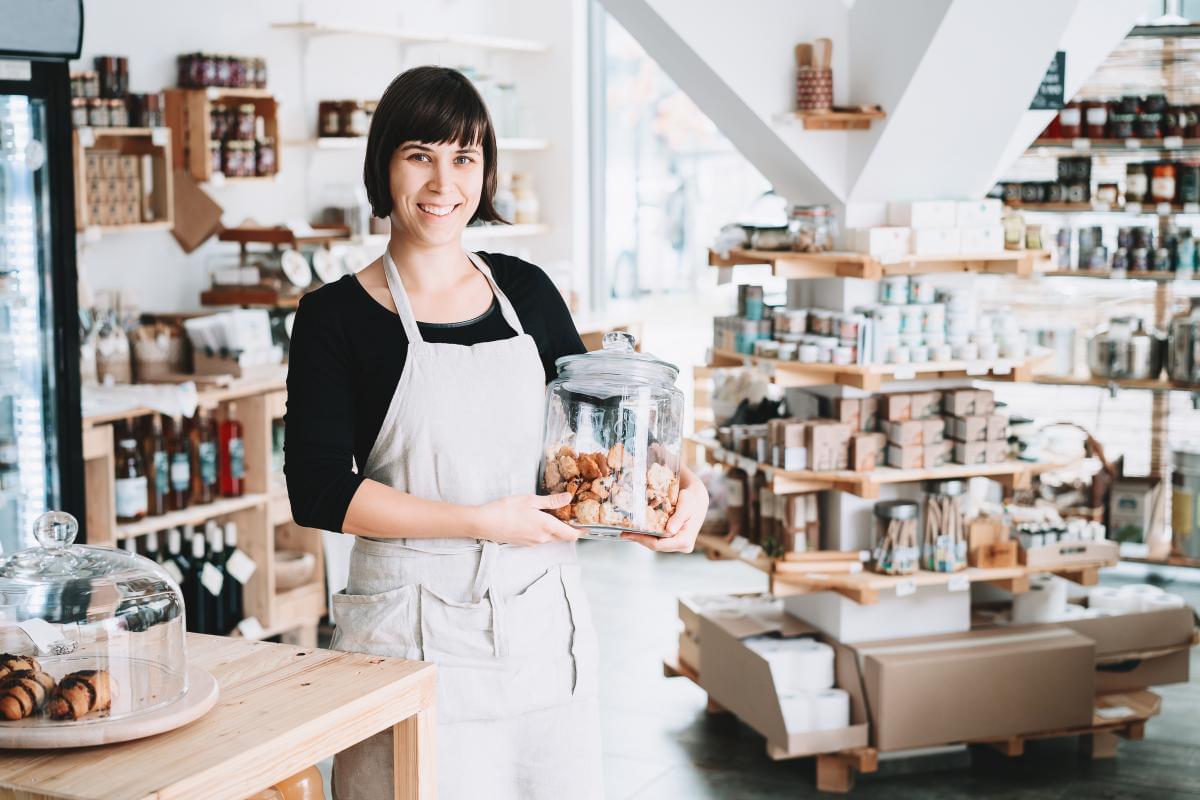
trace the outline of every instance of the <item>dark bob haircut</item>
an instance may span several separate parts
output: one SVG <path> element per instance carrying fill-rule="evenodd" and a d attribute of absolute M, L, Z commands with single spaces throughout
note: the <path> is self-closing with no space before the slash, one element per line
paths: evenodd
<path fill-rule="evenodd" d="M 497 183 L 497 145 L 491 120 L 483 100 L 468 78 L 456 70 L 434 66 L 421 66 L 404 71 L 391 82 L 379 102 L 372 120 L 367 143 L 364 170 L 364 183 L 374 216 L 387 219 L 393 209 L 389 175 L 392 156 L 403 143 L 413 141 L 427 144 L 454 143 L 461 147 L 480 146 L 483 154 L 484 176 L 479 205 L 470 221 L 505 222 L 494 209 L 494 199 Z"/>

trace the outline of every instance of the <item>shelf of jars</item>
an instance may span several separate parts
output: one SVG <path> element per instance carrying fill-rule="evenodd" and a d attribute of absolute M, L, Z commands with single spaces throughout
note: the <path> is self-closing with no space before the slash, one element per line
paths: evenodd
<path fill-rule="evenodd" d="M 94 230 L 101 232 L 167 230 L 174 226 L 173 173 L 171 166 L 172 138 L 169 128 L 103 128 L 81 127 L 74 130 L 72 136 L 73 168 L 75 187 L 76 226 L 79 231 Z"/>
<path fill-rule="evenodd" d="M 1043 202 L 1020 202 L 1013 201 L 1005 203 L 1008 208 L 1025 211 L 1051 213 L 1078 213 L 1111 214 L 1130 216 L 1152 215 L 1162 217 L 1167 216 L 1200 214 L 1200 203 L 1127 203 L 1123 205 L 1113 205 L 1096 202 L 1063 202 L 1059 203 Z"/>
<path fill-rule="evenodd" d="M 890 276 L 922 274 L 966 272 L 1031 276 L 1039 266 L 1050 263 L 1052 254 L 1045 250 L 1006 251 L 988 254 L 958 254 L 951 256 L 928 256 L 906 255 L 890 258 L 878 258 L 854 252 L 830 252 L 802 253 L 798 252 L 734 249 L 726 258 L 715 251 L 709 250 L 709 266 L 724 268 L 742 265 L 771 265 L 774 276 L 790 279 L 802 279 L 844 277 L 877 280 Z"/>
<path fill-rule="evenodd" d="M 1097 377 L 1086 375 L 1038 375 L 1031 379 L 1034 384 L 1101 388 L 1113 391 L 1120 389 L 1166 392 L 1175 391 L 1189 393 L 1200 393 L 1200 385 L 1193 385 L 1161 378 L 1149 379 L 1138 379 L 1126 378 L 1120 379 Z"/>
<path fill-rule="evenodd" d="M 345 35 L 388 38 L 409 44 L 453 45 L 522 53 L 543 53 L 549 50 L 548 43 L 528 39 L 457 33 L 453 34 L 441 34 L 389 27 L 364 27 L 329 24 L 300 20 L 294 22 L 272 23 L 271 29 L 291 31 L 310 36 L 322 36 Z"/>
<path fill-rule="evenodd" d="M 1167 152 L 1200 150 L 1200 138 L 1186 138 L 1179 136 L 1170 136 L 1155 138 L 1095 139 L 1083 137 L 1070 139 L 1060 138 L 1038 138 L 1030 145 L 1030 149 L 1043 148 L 1061 150 L 1068 150 L 1080 155 L 1092 153 L 1101 154 L 1131 153 L 1142 151 L 1156 151 Z"/>
<path fill-rule="evenodd" d="M 1044 277 L 1068 277 L 1115 280 L 1136 280 L 1169 283 L 1177 281 L 1192 281 L 1195 277 L 1195 272 L 1189 272 L 1130 270 L 1121 271 L 1082 269 L 1072 269 L 1068 270 L 1054 270 L 1038 274 Z"/>
<path fill-rule="evenodd" d="M 202 525 L 209 520 L 225 517 L 244 510 L 258 507 L 267 503 L 268 497 L 264 494 L 245 494 L 239 497 L 222 498 L 200 505 L 194 505 L 187 508 L 155 516 L 148 516 L 136 522 L 118 523 L 114 526 L 114 538 L 118 541 L 142 536 L 146 534 L 177 527 Z"/>
<path fill-rule="evenodd" d="M 166 123 L 174 133 L 171 150 L 174 168 L 186 170 L 194 180 L 215 185 L 231 182 L 260 182 L 273 180 L 280 167 L 279 150 L 278 105 L 272 93 L 265 88 L 173 88 L 164 91 Z"/>
<path fill-rule="evenodd" d="M 713 349 L 709 361 L 709 367 L 722 367 L 750 365 L 766 368 L 774 382 L 783 387 L 830 385 L 840 385 L 877 392 L 885 383 L 922 379 L 949 378 L 975 378 L 1011 382 L 1028 381 L 1038 367 L 1051 357 L 1046 354 L 1038 354 L 1021 360 L 1005 359 L 964 361 L 960 360 L 902 364 L 841 365 L 824 363 L 808 363 L 756 356 L 725 350 Z"/>

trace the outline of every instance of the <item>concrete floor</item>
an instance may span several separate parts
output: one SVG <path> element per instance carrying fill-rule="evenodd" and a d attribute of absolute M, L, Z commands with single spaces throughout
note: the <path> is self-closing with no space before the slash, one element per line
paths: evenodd
<path fill-rule="evenodd" d="M 709 561 L 702 555 L 657 555 L 633 545 L 586 542 L 580 544 L 584 575 L 601 641 L 601 694 L 606 794 L 607 800 L 756 800 L 828 796 L 815 791 L 813 759 L 774 762 L 766 756 L 764 738 L 729 714 L 706 714 L 705 693 L 686 679 L 662 677 L 662 656 L 675 649 L 679 628 L 676 599 L 680 594 L 763 589 L 765 576 L 742 563 Z M 1075 740 L 1031 742 L 1024 757 L 1009 760 L 996 753 L 958 751 L 915 758 L 882 760 L 878 773 L 858 777 L 852 797 L 894 800 L 990 797 L 1017 800 L 1123 800 L 1131 797 L 1158 800 L 1200 800 L 1200 652 L 1193 653 L 1192 683 L 1158 688 L 1163 697 L 1163 713 L 1149 722 L 1144 741 L 1121 743 L 1117 759 L 1092 762 L 1079 755 Z M 1200 606 L 1200 585 L 1176 581 L 1168 588 Z M 1106 575 L 1105 583 L 1134 579 Z M 320 765 L 328 780 L 328 762 Z"/>

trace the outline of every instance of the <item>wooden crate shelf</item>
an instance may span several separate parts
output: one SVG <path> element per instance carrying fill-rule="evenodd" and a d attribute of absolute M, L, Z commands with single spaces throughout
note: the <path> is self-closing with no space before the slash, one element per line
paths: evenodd
<path fill-rule="evenodd" d="M 851 252 L 802 253 L 787 251 L 770 251 L 735 249 L 726 257 L 709 250 L 709 265 L 721 268 L 743 265 L 770 265 L 775 276 L 790 279 L 845 277 L 876 280 L 889 276 L 902 275 L 964 272 L 1014 275 L 1022 277 L 1033 275 L 1037 267 L 1049 264 L 1051 257 L 1050 251 L 1008 251 L 986 254 L 960 254 L 952 256 L 901 256 L 894 259 L 879 258 Z"/>
<path fill-rule="evenodd" d="M 87 128 L 74 129 L 72 136 L 72 145 L 75 192 L 76 226 L 79 231 L 93 229 L 109 233 L 169 230 L 174 227 L 174 175 L 172 167 L 172 136 L 169 128 Z M 131 156 L 137 158 L 136 193 L 121 192 L 125 203 L 136 203 L 139 222 L 110 222 L 108 208 L 118 204 L 114 199 L 100 201 L 98 193 L 104 182 L 125 180 L 117 177 L 94 174 L 88 168 L 88 153 L 114 153 L 118 156 Z"/>
<path fill-rule="evenodd" d="M 1200 149 L 1200 139 L 1176 137 L 1155 138 L 1095 139 L 1081 137 L 1074 139 L 1056 138 L 1038 138 L 1030 145 L 1030 149 L 1041 148 L 1068 149 L 1080 154 L 1095 153 L 1135 153 L 1139 151 L 1163 151 L 1192 150 Z"/>
<path fill-rule="evenodd" d="M 835 109 L 824 111 L 798 111 L 794 112 L 795 117 L 800 120 L 806 130 L 868 130 L 873 122 L 885 118 L 886 114 L 882 109 L 875 107 L 867 109 L 841 110 Z"/>
<path fill-rule="evenodd" d="M 202 525 L 209 520 L 224 517 L 246 509 L 264 505 L 267 501 L 266 495 L 258 494 L 248 494 L 235 498 L 221 498 L 209 503 L 190 506 L 185 509 L 156 516 L 149 516 L 139 521 L 130 523 L 120 523 L 116 525 L 116 539 L 122 540 L 185 525 Z"/>
<path fill-rule="evenodd" d="M 713 350 L 709 367 L 733 367 L 747 365 L 761 366 L 769 370 L 775 383 L 784 387 L 798 387 L 828 385 L 841 385 L 877 392 L 885 383 L 921 379 L 946 378 L 975 378 L 1011 382 L 1021 382 L 1030 380 L 1036 367 L 1049 360 L 1049 356 L 1040 354 L 1021 361 L 1007 359 L 968 361 L 927 362 L 920 364 L 907 364 L 837 365 L 821 363 L 805 363 L 753 356 L 726 350 Z"/>
<path fill-rule="evenodd" d="M 1055 270 L 1039 273 L 1042 277 L 1068 277 L 1119 280 L 1139 280 L 1169 283 L 1177 281 L 1189 282 L 1195 278 L 1180 278 L 1175 272 L 1151 271 L 1127 271 L 1122 275 L 1115 276 L 1108 270 L 1080 270 Z"/>
<path fill-rule="evenodd" d="M 210 116 L 214 102 L 246 103 L 254 105 L 256 114 L 264 119 L 264 135 L 275 142 L 275 173 L 281 168 L 280 142 L 277 101 L 267 89 L 212 88 L 175 88 L 165 90 L 165 120 L 173 132 L 172 147 L 172 161 L 175 168 L 185 169 L 195 181 L 214 183 L 240 181 L 261 181 L 272 180 L 274 176 L 238 177 L 227 177 L 212 169 L 209 141 Z"/>

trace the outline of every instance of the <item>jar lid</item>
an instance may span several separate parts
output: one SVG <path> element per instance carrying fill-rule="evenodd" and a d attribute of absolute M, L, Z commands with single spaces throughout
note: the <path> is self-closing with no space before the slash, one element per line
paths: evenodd
<path fill-rule="evenodd" d="M 964 495 L 967 489 L 967 482 L 962 480 L 953 479 L 949 480 L 928 480 L 923 483 L 922 487 L 925 493 L 952 497 Z"/>
<path fill-rule="evenodd" d="M 903 500 L 877 502 L 874 506 L 874 513 L 876 517 L 886 520 L 912 520 L 918 517 L 918 506 L 916 502 Z"/>
<path fill-rule="evenodd" d="M 569 373 L 583 374 L 591 371 L 620 374 L 647 379 L 656 379 L 662 383 L 673 384 L 679 371 L 677 366 L 646 353 L 640 353 L 635 350 L 636 336 L 624 331 L 611 331 L 604 334 L 600 351 L 559 357 L 555 363 L 560 375 L 565 377 Z"/>

